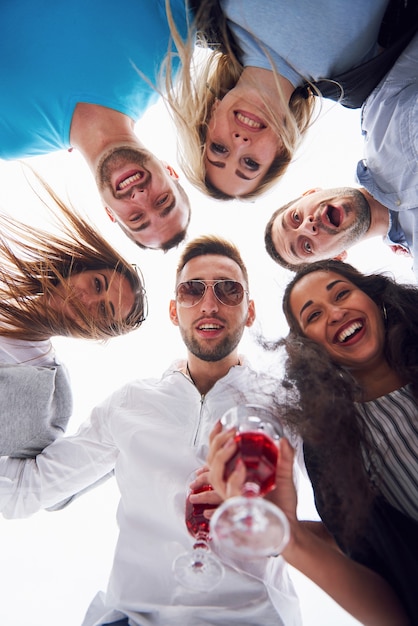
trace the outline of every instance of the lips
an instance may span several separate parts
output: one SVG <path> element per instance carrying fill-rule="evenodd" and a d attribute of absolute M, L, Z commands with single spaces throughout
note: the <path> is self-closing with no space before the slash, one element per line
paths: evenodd
<path fill-rule="evenodd" d="M 256 132 L 266 128 L 266 124 L 261 119 L 254 115 L 244 111 L 234 111 L 234 115 L 236 123 L 247 130 L 254 132 Z"/>
<path fill-rule="evenodd" d="M 359 340 L 363 335 L 365 331 L 365 325 L 363 319 L 355 319 L 357 320 L 352 320 L 340 328 L 334 336 L 333 342 L 337 344 L 351 345 Z"/>
<path fill-rule="evenodd" d="M 126 172 L 122 175 L 116 180 L 115 185 L 117 191 L 124 191 L 137 184 L 144 178 L 144 172 L 136 170 L 131 171 L 127 173 Z"/>
<path fill-rule="evenodd" d="M 330 225 L 338 228 L 341 224 L 343 220 L 343 212 L 341 208 L 328 204 L 322 214 L 323 222 L 324 220 L 325 225 L 329 226 Z"/>
<path fill-rule="evenodd" d="M 201 336 L 212 337 L 217 335 L 224 329 L 224 325 L 217 321 L 202 321 L 195 326 L 197 330 Z"/>

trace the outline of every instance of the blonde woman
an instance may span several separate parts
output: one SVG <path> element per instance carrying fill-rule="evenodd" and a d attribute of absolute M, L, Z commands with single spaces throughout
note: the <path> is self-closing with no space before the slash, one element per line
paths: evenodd
<path fill-rule="evenodd" d="M 168 100 L 178 132 L 180 160 L 182 168 L 189 180 L 203 192 L 217 199 L 252 198 L 273 185 L 285 171 L 311 122 L 314 109 L 314 99 L 310 93 L 296 88 L 306 83 L 344 72 L 376 55 L 378 51 L 377 38 L 388 0 L 374 0 L 366 4 L 360 0 L 348 3 L 344 0 L 318 0 L 314 3 L 307 0 L 298 0 L 291 3 L 279 0 L 250 3 L 243 0 L 206 0 L 196 10 L 196 22 L 200 39 L 214 50 L 208 49 L 204 59 L 192 60 L 195 38 L 191 33 L 188 41 L 183 42 L 172 26 L 173 35 L 182 63 L 175 86 L 168 67 Z M 222 43 L 213 46 L 213 39 Z"/>
<path fill-rule="evenodd" d="M 67 372 L 55 356 L 50 337 L 59 336 L 103 340 L 131 331 L 139 327 L 146 317 L 147 305 L 144 284 L 140 273 L 103 239 L 86 220 L 65 205 L 46 184 L 42 183 L 55 207 L 55 234 L 22 223 L 0 212 L 0 455 L 33 456 L 65 430 L 72 408 L 71 390 Z"/>

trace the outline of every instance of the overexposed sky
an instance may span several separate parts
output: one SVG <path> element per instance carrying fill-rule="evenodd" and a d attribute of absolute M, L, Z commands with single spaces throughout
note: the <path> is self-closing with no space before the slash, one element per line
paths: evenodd
<path fill-rule="evenodd" d="M 114 479 L 81 498 L 61 512 L 42 512 L 26 520 L 0 520 L 0 625 L 5 626 L 79 626 L 92 598 L 99 589 L 105 589 L 117 533 L 115 518 L 118 495 Z M 57 338 L 54 342 L 58 355 L 70 370 L 75 398 L 75 409 L 67 431 L 71 434 L 88 415 L 91 407 L 127 381 L 137 377 L 159 376 L 175 358 L 183 356 L 185 352 L 178 329 L 171 324 L 168 315 L 168 303 L 173 294 L 175 269 L 181 248 L 165 253 L 139 250 L 109 221 L 101 205 L 92 176 L 78 152 L 60 152 L 31 159 L 30 163 L 60 194 L 86 213 L 131 262 L 136 262 L 144 273 L 149 301 L 149 317 L 140 329 L 127 336 L 114 339 L 104 346 L 81 340 Z M 362 154 L 359 111 L 351 111 L 334 104 L 325 104 L 321 116 L 309 133 L 300 154 L 276 189 L 267 196 L 252 203 L 234 202 L 226 203 L 209 200 L 191 187 L 176 168 L 191 199 L 193 214 L 189 230 L 189 239 L 202 233 L 217 233 L 232 240 L 239 246 L 249 271 L 251 296 L 255 299 L 259 328 L 270 338 L 285 334 L 287 330 L 281 312 L 281 295 L 290 274 L 273 263 L 264 250 L 263 232 L 267 220 L 276 208 L 310 187 L 329 187 L 354 184 L 355 165 Z M 0 209 L 34 224 L 43 225 L 42 209 L 27 185 L 19 163 L 0 161 Z M 349 626 L 357 623 L 303 577 L 294 573 L 306 626 Z M 396 256 L 376 238 L 352 249 L 347 260 L 365 271 L 392 271 L 401 281 L 413 281 L 410 259 Z M 174 133 L 162 103 L 149 110 L 137 125 L 137 133 L 141 140 L 162 159 L 176 166 Z M 248 329 L 241 345 L 243 351 L 258 368 L 269 361 L 255 344 Z M 307 488 L 301 498 L 301 510 L 307 517 L 314 514 L 310 494 Z"/>

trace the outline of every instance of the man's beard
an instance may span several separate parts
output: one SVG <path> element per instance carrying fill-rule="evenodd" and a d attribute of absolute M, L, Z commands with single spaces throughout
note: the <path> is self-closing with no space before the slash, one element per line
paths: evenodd
<path fill-rule="evenodd" d="M 229 356 L 235 349 L 238 345 L 242 337 L 244 327 L 236 329 L 235 333 L 224 338 L 222 342 L 218 343 L 214 346 L 210 347 L 203 345 L 193 337 L 189 335 L 180 327 L 180 332 L 184 343 L 189 351 L 195 356 L 201 360 L 207 362 L 217 362 Z"/>
<path fill-rule="evenodd" d="M 96 182 L 100 190 L 102 190 L 107 187 L 113 191 L 111 180 L 111 176 L 114 170 L 123 167 L 128 162 L 145 169 L 149 159 L 149 153 L 144 150 L 127 147 L 121 147 L 112 149 L 104 155 L 98 164 L 96 170 Z"/>
<path fill-rule="evenodd" d="M 342 242 L 344 248 L 348 248 L 359 242 L 369 229 L 371 224 L 371 213 L 370 206 L 365 196 L 361 192 L 356 189 L 353 189 L 351 195 L 354 199 L 354 205 L 352 211 L 355 214 L 356 218 L 355 222 L 346 230 Z"/>

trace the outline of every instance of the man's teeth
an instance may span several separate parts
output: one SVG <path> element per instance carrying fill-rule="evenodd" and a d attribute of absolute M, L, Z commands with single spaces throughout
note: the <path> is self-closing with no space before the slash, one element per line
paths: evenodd
<path fill-rule="evenodd" d="M 262 128 L 265 126 L 264 125 L 249 118 L 245 116 L 240 113 L 236 113 L 236 116 L 238 120 L 247 125 L 254 128 Z"/>
<path fill-rule="evenodd" d="M 362 322 L 357 321 L 355 322 L 354 322 L 348 327 L 341 332 L 337 337 L 338 341 L 342 343 L 355 333 L 356 331 L 361 329 L 363 326 Z"/>
<path fill-rule="evenodd" d="M 130 176 L 121 182 L 119 183 L 118 187 L 120 190 L 123 189 L 128 186 L 132 183 L 140 180 L 141 178 L 141 174 L 139 173 L 133 174 L 135 175 Z"/>
<path fill-rule="evenodd" d="M 199 330 L 216 330 L 221 328 L 221 326 L 216 324 L 204 324 L 199 326 Z"/>

